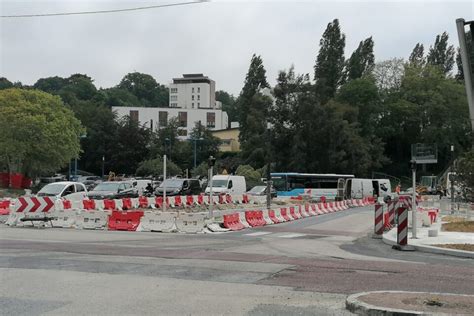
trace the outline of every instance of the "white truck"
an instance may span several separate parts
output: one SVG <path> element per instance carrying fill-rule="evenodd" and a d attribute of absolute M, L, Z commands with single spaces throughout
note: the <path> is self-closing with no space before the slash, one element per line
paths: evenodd
<path fill-rule="evenodd" d="M 229 175 L 216 175 L 212 177 L 212 186 L 213 194 L 244 194 L 246 191 L 246 182 L 245 177 L 241 176 Z M 209 181 L 204 193 L 209 194 L 210 192 L 210 183 Z"/>

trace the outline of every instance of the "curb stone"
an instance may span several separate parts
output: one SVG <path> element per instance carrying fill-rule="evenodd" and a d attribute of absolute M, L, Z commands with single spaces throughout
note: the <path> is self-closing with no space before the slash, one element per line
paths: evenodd
<path fill-rule="evenodd" d="M 410 246 L 412 246 L 418 251 L 422 252 L 439 254 L 452 256 L 466 258 L 474 258 L 474 252 L 465 251 L 461 250 L 450 249 L 438 247 L 427 245 L 416 245 L 410 244 Z M 385 244 L 393 246 L 395 246 L 398 244 L 396 242 L 390 239 L 384 234 L 382 240 Z"/>
<path fill-rule="evenodd" d="M 398 293 L 426 294 L 439 295 L 467 296 L 472 296 L 470 295 L 454 294 L 446 293 L 436 293 L 420 292 L 398 291 L 372 291 L 370 292 L 362 292 L 354 294 L 348 296 L 346 300 L 346 309 L 358 315 L 377 316 L 398 316 L 403 315 L 412 316 L 413 315 L 448 316 L 453 314 L 439 313 L 425 312 L 419 311 L 398 309 L 372 305 L 361 301 L 358 298 L 362 296 L 379 293 L 385 293 L 389 294 Z"/>

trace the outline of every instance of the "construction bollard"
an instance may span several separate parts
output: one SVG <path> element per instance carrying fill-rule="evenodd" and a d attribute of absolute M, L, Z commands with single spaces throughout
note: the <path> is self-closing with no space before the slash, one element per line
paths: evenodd
<path fill-rule="evenodd" d="M 399 207 L 398 210 L 398 214 L 397 237 L 397 244 L 392 247 L 394 249 L 406 251 L 411 251 L 415 250 L 414 247 L 409 246 L 407 242 L 408 240 L 408 208 L 406 207 Z"/>
<path fill-rule="evenodd" d="M 372 237 L 375 238 L 381 239 L 382 237 L 384 228 L 383 223 L 383 205 L 382 205 L 378 203 L 374 205 L 376 206 L 375 207 L 374 220 L 375 218 L 374 225 L 374 233 Z"/>

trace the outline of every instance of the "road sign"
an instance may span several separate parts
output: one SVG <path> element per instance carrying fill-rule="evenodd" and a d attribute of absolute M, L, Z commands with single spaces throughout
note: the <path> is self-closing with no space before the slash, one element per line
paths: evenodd
<path fill-rule="evenodd" d="M 417 164 L 430 164 L 437 163 L 437 145 L 435 144 L 423 144 L 417 143 L 419 144 L 412 144 L 411 149 L 411 151 L 412 161 L 416 163 Z"/>
<path fill-rule="evenodd" d="M 21 197 L 19 198 L 18 199 L 18 203 L 17 207 L 16 212 L 21 212 L 25 213 L 30 212 L 47 212 L 52 208 L 54 207 L 54 201 L 49 197 Z"/>

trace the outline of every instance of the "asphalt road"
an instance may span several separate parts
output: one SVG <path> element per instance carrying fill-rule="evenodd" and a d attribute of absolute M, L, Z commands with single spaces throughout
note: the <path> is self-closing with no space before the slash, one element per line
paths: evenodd
<path fill-rule="evenodd" d="M 67 314 L 110 315 L 124 314 L 198 315 L 351 315 L 343 308 L 347 294 L 371 290 L 404 290 L 474 294 L 474 260 L 414 252 L 398 252 L 376 240 L 367 237 L 372 228 L 373 208 L 361 208 L 299 220 L 293 222 L 230 233 L 192 235 L 151 233 L 20 228 L 0 227 L 0 315 L 63 315 Z"/>

